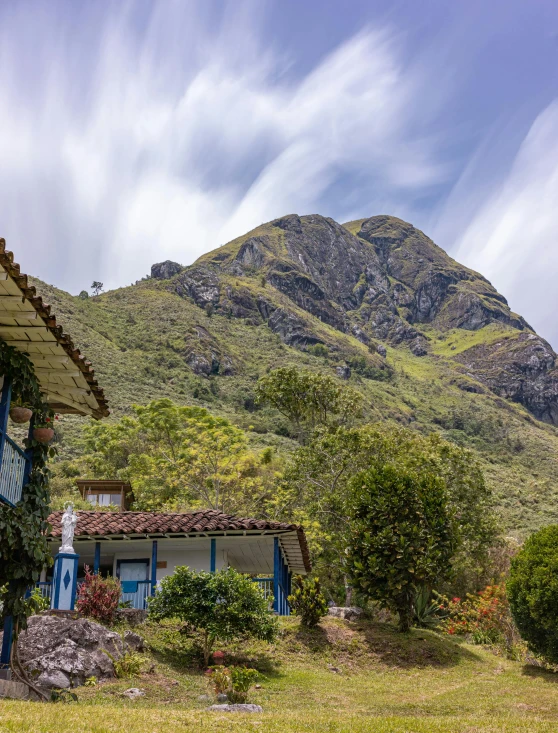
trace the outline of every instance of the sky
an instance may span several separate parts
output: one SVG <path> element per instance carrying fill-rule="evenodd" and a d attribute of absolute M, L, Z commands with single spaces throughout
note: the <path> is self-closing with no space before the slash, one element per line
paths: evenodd
<path fill-rule="evenodd" d="M 540 334 L 558 348 L 558 287 L 558 4 L 553 0 L 389 0 L 100 0 L 9 0 L 0 4 L 0 233 L 24 271 L 75 294 L 99 279 L 106 289 L 126 285 L 148 274 L 153 263 L 168 259 L 184 264 L 266 221 L 290 213 L 318 213 L 342 221 L 387 213 L 412 222 L 459 261 L 483 273 Z"/>

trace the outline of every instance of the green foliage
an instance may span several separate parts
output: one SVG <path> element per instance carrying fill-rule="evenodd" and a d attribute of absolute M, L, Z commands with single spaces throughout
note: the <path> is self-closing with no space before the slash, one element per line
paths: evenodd
<path fill-rule="evenodd" d="M 551 525 L 540 530 L 527 539 L 521 550 L 512 560 L 510 576 L 507 586 L 507 592 L 512 615 L 522 638 L 526 640 L 531 650 L 540 655 L 553 664 L 558 664 L 558 525 Z"/>
<path fill-rule="evenodd" d="M 341 425 L 352 421 L 361 414 L 362 398 L 357 392 L 343 385 L 331 376 L 298 369 L 294 367 L 283 367 L 272 371 L 269 375 L 260 378 L 256 387 L 256 396 L 259 403 L 268 403 L 290 420 L 299 439 L 303 442 L 317 426 L 334 425 Z"/>
<path fill-rule="evenodd" d="M 135 417 L 125 417 L 115 423 L 96 424 L 86 428 L 87 461 L 95 476 L 113 478 L 117 476 L 131 481 L 134 488 L 135 508 L 141 510 L 173 510 L 199 508 L 211 508 L 229 512 L 253 512 L 266 495 L 264 463 L 249 449 L 244 432 L 223 418 L 215 417 L 206 410 L 198 407 L 179 407 L 166 398 L 151 401 L 147 406 L 134 406 Z"/>
<path fill-rule="evenodd" d="M 52 564 L 51 554 L 45 538 L 49 508 L 49 471 L 47 467 L 47 458 L 55 454 L 55 450 L 32 439 L 26 439 L 25 444 L 33 463 L 28 484 L 24 487 L 21 501 L 14 507 L 0 504 L 0 587 L 8 585 L 4 600 L 4 614 L 14 616 L 15 628 L 20 630 L 25 627 L 27 617 L 33 608 L 24 598 L 27 589 L 37 583 L 42 567 Z M 12 398 L 16 403 L 30 406 L 39 425 L 53 414 L 43 400 L 33 367 L 27 355 L 0 341 L 0 374 L 12 379 Z"/>
<path fill-rule="evenodd" d="M 259 677 L 257 670 L 243 666 L 238 666 L 234 665 L 229 667 L 217 666 L 211 668 L 211 683 L 216 694 L 226 694 L 230 703 L 235 704 L 243 704 L 247 702 L 249 690 Z"/>
<path fill-rule="evenodd" d="M 116 657 L 108 652 L 107 650 L 103 650 L 106 655 L 110 658 L 113 663 L 115 674 L 117 678 L 131 678 L 139 675 L 142 671 L 146 662 L 146 657 L 135 651 L 127 651 L 121 657 Z"/>
<path fill-rule="evenodd" d="M 458 539 L 452 563 L 459 578 L 473 575 L 473 570 L 486 567 L 490 561 L 488 552 L 496 537 L 497 527 L 492 506 L 493 499 L 478 463 L 470 451 L 451 444 L 434 435 L 425 438 L 408 429 L 379 425 L 317 431 L 312 441 L 295 452 L 270 506 L 270 512 L 282 518 L 295 518 L 304 524 L 316 564 L 322 576 L 328 579 L 328 590 L 338 597 L 345 582 L 345 548 L 349 540 L 351 480 L 358 472 L 373 468 L 382 469 L 387 462 L 421 474 L 425 472 L 438 476 L 445 486 L 450 507 L 455 517 Z"/>
<path fill-rule="evenodd" d="M 367 597 L 398 613 L 400 631 L 408 631 L 412 623 L 416 593 L 421 587 L 431 587 L 449 574 L 451 561 L 458 539 L 454 514 L 449 504 L 445 483 L 437 474 L 425 471 L 419 473 L 387 463 L 380 469 L 370 469 L 357 475 L 350 483 L 354 494 L 352 502 L 350 541 L 347 551 L 347 565 L 354 587 Z"/>
<path fill-rule="evenodd" d="M 231 568 L 223 569 L 213 573 L 197 572 L 183 566 L 176 568 L 173 574 L 165 577 L 161 582 L 161 587 L 149 604 L 149 615 L 155 619 L 177 618 L 194 628 L 203 632 L 204 638 L 203 646 L 204 664 L 207 665 L 214 642 L 218 639 L 222 640 L 253 637 L 269 641 L 275 638 L 277 631 L 277 621 L 268 607 L 268 603 L 260 589 L 248 576 L 240 574 Z"/>
<path fill-rule="evenodd" d="M 44 597 L 38 587 L 34 587 L 32 592 L 30 596 L 27 600 L 30 608 L 30 612 L 29 615 L 37 614 L 50 608 L 50 602 L 48 598 Z"/>
<path fill-rule="evenodd" d="M 423 586 L 417 590 L 414 601 L 414 610 L 413 625 L 422 628 L 434 628 L 438 626 L 443 616 L 443 612 L 441 608 L 441 604 L 437 596 L 433 596 L 429 589 Z"/>
<path fill-rule="evenodd" d="M 326 616 L 328 612 L 327 601 L 321 592 L 319 579 L 314 577 L 305 579 L 300 576 L 295 576 L 292 581 L 293 593 L 288 597 L 288 601 L 294 614 L 300 617 L 302 625 L 311 628 L 317 625 L 322 617 Z"/>
<path fill-rule="evenodd" d="M 93 281 L 91 288 L 93 292 L 93 295 L 96 296 L 100 294 L 103 290 L 103 283 L 99 281 Z"/>

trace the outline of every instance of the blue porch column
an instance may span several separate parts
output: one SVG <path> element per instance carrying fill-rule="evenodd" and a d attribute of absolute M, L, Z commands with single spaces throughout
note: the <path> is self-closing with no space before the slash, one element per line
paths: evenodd
<path fill-rule="evenodd" d="M 280 589 L 281 567 L 281 555 L 278 538 L 274 537 L 274 562 L 273 585 L 273 594 L 274 596 L 273 609 L 275 613 L 279 614 L 281 613 L 280 602 Z"/>
<path fill-rule="evenodd" d="M 216 539 L 212 537 L 211 541 L 210 550 L 210 572 L 213 573 L 216 571 Z"/>
<path fill-rule="evenodd" d="M 151 595 L 153 596 L 155 593 L 157 581 L 157 560 L 158 544 L 157 540 L 153 540 L 152 547 L 151 570 Z"/>
<path fill-rule="evenodd" d="M 76 553 L 58 553 L 55 558 L 54 563 L 54 569 L 51 599 L 51 608 L 62 610 L 74 610 L 75 601 L 77 589 L 77 576 L 79 555 Z"/>
<path fill-rule="evenodd" d="M 94 564 L 94 569 L 93 567 L 94 574 L 98 574 L 99 572 L 100 567 L 101 547 L 101 543 L 96 541 L 95 545 Z"/>
<path fill-rule="evenodd" d="M 13 616 L 4 616 L 3 638 L 2 645 L 0 652 L 0 667 L 6 667 L 10 665 L 11 652 L 13 637 Z"/>

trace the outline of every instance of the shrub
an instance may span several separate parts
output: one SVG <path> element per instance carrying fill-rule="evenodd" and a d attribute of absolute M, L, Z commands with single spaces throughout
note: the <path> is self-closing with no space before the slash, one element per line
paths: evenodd
<path fill-rule="evenodd" d="M 130 678 L 140 674 L 145 664 L 145 658 L 140 654 L 138 652 L 132 651 L 125 652 L 120 658 L 117 658 L 104 649 L 105 654 L 112 660 L 114 667 L 116 678 Z"/>
<path fill-rule="evenodd" d="M 320 589 L 320 583 L 318 578 L 309 578 L 305 580 L 300 576 L 293 577 L 293 592 L 288 598 L 289 603 L 292 610 L 295 615 L 300 616 L 301 624 L 310 628 L 316 626 L 319 622 L 321 618 L 327 615 L 328 611 L 326 600 Z"/>
<path fill-rule="evenodd" d="M 247 702 L 249 688 L 258 680 L 258 672 L 254 669 L 243 666 L 237 666 L 225 667 L 219 666 L 211 668 L 211 682 L 214 688 L 215 694 L 226 694 L 230 702 L 234 704 Z"/>
<path fill-rule="evenodd" d="M 155 619 L 178 618 L 203 634 L 203 653 L 205 666 L 207 666 L 212 648 L 217 638 L 222 640 L 253 637 L 272 642 L 278 632 L 277 620 L 269 609 L 268 604 L 261 590 L 249 577 L 229 568 L 210 573 L 203 571 L 197 572 L 183 566 L 176 568 L 174 573 L 162 579 L 159 591 L 149 602 L 149 615 Z"/>
<path fill-rule="evenodd" d="M 121 585 L 119 580 L 111 577 L 104 578 L 98 574 L 91 573 L 89 567 L 85 565 L 85 578 L 79 588 L 76 603 L 76 610 L 83 615 L 108 624 L 113 623 L 119 605 L 121 593 Z"/>
<path fill-rule="evenodd" d="M 541 655 L 548 661 L 554 664 L 558 663 L 558 525 L 551 525 L 540 530 L 528 538 L 520 552 L 512 560 L 509 580 L 507 584 L 508 597 L 513 618 L 521 635 L 533 652 Z"/>
<path fill-rule="evenodd" d="M 472 643 L 500 646 L 509 651 L 518 642 L 517 633 L 512 618 L 504 584 L 490 585 L 476 594 L 469 594 L 463 599 L 456 597 L 449 599 L 442 595 L 437 596 L 440 610 L 440 614 L 443 618 L 440 624 L 441 629 L 451 635 L 470 635 Z"/>
<path fill-rule="evenodd" d="M 453 512 L 450 507 L 445 482 L 433 472 L 423 469 L 420 473 L 392 464 L 386 464 L 378 469 L 370 469 L 357 475 L 349 484 L 352 494 L 350 537 L 347 552 L 347 564 L 353 587 L 364 596 L 399 614 L 399 629 L 407 632 L 413 620 L 416 594 L 421 587 L 427 587 L 444 578 L 451 569 L 451 560 L 458 538 Z"/>

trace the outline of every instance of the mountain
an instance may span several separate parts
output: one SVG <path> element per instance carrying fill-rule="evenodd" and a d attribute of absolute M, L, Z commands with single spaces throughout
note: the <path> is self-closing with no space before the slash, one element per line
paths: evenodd
<path fill-rule="evenodd" d="M 293 448 L 285 421 L 276 412 L 254 405 L 254 386 L 259 376 L 276 367 L 287 363 L 330 372 L 348 381 L 365 396 L 367 419 L 395 421 L 425 433 L 436 429 L 449 439 L 476 451 L 498 498 L 506 528 L 520 534 L 558 518 L 558 429 L 558 372 L 555 352 L 481 275 L 460 265 L 414 226 L 393 217 L 377 216 L 341 225 L 326 217 L 289 215 L 266 224 L 205 255 L 188 268 L 169 261 L 152 266 L 152 276 L 131 286 L 85 299 L 74 297 L 38 282 L 34 283 L 95 365 L 98 377 L 117 416 L 131 405 L 166 395 L 178 402 L 200 404 L 231 419 L 249 431 L 252 441 L 286 453 Z M 81 419 L 65 420 L 62 458 L 74 456 Z"/>

